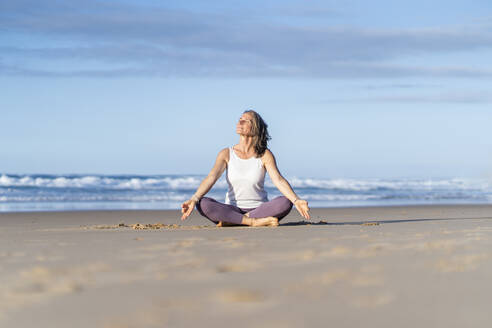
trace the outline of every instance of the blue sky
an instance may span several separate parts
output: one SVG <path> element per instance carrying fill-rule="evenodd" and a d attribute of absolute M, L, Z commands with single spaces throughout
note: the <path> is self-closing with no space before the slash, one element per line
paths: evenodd
<path fill-rule="evenodd" d="M 149 1 L 0 0 L 0 172 L 7 173 L 206 174 L 212 166 L 218 151 L 237 142 L 234 125 L 243 111 L 253 107 L 268 122 L 272 138 L 270 145 L 283 175 L 305 177 L 492 177 L 492 93 L 492 3 L 487 1 Z"/>

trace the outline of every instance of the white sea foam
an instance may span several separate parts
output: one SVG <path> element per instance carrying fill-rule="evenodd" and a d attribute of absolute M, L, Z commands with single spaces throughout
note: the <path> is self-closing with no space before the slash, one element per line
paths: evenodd
<path fill-rule="evenodd" d="M 173 194 L 151 195 L 120 195 L 122 196 L 107 194 L 109 195 L 57 195 L 35 196 L 0 196 L 0 202 L 65 202 L 63 201 L 74 202 L 99 201 L 122 201 L 137 202 L 160 201 L 184 201 L 189 199 L 190 195 L 182 194 Z"/>
<path fill-rule="evenodd" d="M 359 195 L 327 194 L 303 194 L 299 195 L 301 198 L 306 199 L 310 201 L 357 201 L 374 199 L 378 199 L 381 197 L 374 195 Z"/>
<path fill-rule="evenodd" d="M 90 176 L 74 177 L 55 176 L 47 178 L 45 177 L 33 177 L 28 175 L 20 177 L 10 176 L 3 174 L 0 177 L 0 187 L 28 187 L 51 188 L 91 188 L 114 189 L 131 189 L 135 190 L 148 189 L 158 189 L 181 190 L 196 189 L 200 184 L 204 177 L 198 176 L 184 176 L 170 177 L 170 176 L 146 178 L 138 177 L 129 177 L 125 178 L 119 177 Z M 217 181 L 215 186 L 219 188 L 226 188 L 227 184 L 224 178 Z"/>
<path fill-rule="evenodd" d="M 406 179 L 396 180 L 374 179 L 324 179 L 302 178 L 293 177 L 289 180 L 293 187 L 302 188 L 311 188 L 354 191 L 367 191 L 381 189 L 398 190 L 409 189 L 430 190 L 447 188 L 468 190 L 471 189 L 480 189 L 484 190 L 492 188 L 487 181 L 457 178 L 447 179 Z"/>
<path fill-rule="evenodd" d="M 0 210 L 20 210 L 30 208 L 63 208 L 67 209 L 110 208 L 113 203 L 115 208 L 179 208 L 180 203 L 190 198 L 205 177 L 204 175 L 100 175 L 76 175 L 0 174 Z M 443 179 L 330 179 L 286 177 L 297 194 L 318 206 L 331 206 L 339 204 L 355 204 L 440 203 L 444 202 L 455 203 L 492 203 L 492 181 L 459 178 Z M 225 176 L 222 176 L 207 195 L 223 202 L 227 186 Z M 270 199 L 281 194 L 267 175 L 265 185 Z"/>
<path fill-rule="evenodd" d="M 63 176 L 18 176 L 2 174 L 0 178 L 0 187 L 28 187 L 51 188 L 91 188 L 114 189 L 129 189 L 133 190 L 152 189 L 185 190 L 196 189 L 205 176 L 177 176 L 129 177 L 99 176 L 92 175 L 71 177 Z M 458 178 L 446 179 L 347 179 L 324 179 L 291 177 L 287 179 L 294 188 L 308 188 L 343 191 L 355 191 L 360 192 L 385 189 L 390 190 L 433 190 L 442 189 L 469 190 L 473 189 L 482 190 L 490 190 L 492 185 L 488 181 Z M 226 179 L 223 177 L 215 183 L 215 188 L 227 188 Z M 268 177 L 265 183 L 265 187 L 276 188 Z"/>

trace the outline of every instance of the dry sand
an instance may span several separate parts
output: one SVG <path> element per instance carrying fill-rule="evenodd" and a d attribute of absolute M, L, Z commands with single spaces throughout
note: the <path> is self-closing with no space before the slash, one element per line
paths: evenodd
<path fill-rule="evenodd" d="M 312 220 L 305 221 L 294 211 L 276 227 L 218 227 L 195 212 L 187 221 L 181 221 L 179 211 L 98 211 L 7 213 L 0 214 L 0 327 L 101 327 L 105 328 L 156 327 L 470 327 L 489 327 L 491 322 L 492 278 L 492 206 L 420 206 L 312 209 Z"/>

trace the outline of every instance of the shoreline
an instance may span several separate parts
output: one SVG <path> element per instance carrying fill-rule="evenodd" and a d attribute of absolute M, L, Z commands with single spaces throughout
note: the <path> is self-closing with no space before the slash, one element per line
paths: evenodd
<path fill-rule="evenodd" d="M 372 205 L 360 205 L 348 206 L 344 205 L 340 206 L 330 206 L 310 207 L 311 210 L 315 210 L 348 209 L 346 210 L 355 209 L 366 209 L 382 208 L 380 209 L 389 208 L 399 208 L 436 207 L 488 207 L 492 208 L 492 203 L 487 203 L 447 203 L 439 204 L 441 203 L 419 204 L 394 204 L 382 205 L 378 204 Z M 4 214 L 25 213 L 54 213 L 65 212 L 69 213 L 76 212 L 125 212 L 129 211 L 138 212 L 140 211 L 145 212 L 149 211 L 158 212 L 179 212 L 179 209 L 120 209 L 116 208 L 114 209 L 82 209 L 68 210 L 64 209 L 58 210 L 38 210 L 6 211 L 0 212 L 0 215 Z"/>
<path fill-rule="evenodd" d="M 311 222 L 317 218 L 326 219 L 354 219 L 358 218 L 363 219 L 380 218 L 385 219 L 393 217 L 397 219 L 433 218 L 487 218 L 492 217 L 492 204 L 428 204 L 420 205 L 415 204 L 409 205 L 367 206 L 339 207 L 330 207 L 310 208 Z M 181 214 L 180 210 L 131 209 L 126 210 L 116 209 L 95 209 L 93 210 L 27 211 L 15 212 L 0 212 L 0 224 L 4 220 L 9 220 L 14 217 L 21 219 L 34 217 L 43 218 L 58 217 L 77 218 L 82 220 L 89 219 L 96 217 L 103 217 L 112 220 L 119 216 L 122 218 L 129 218 L 136 217 L 146 219 L 160 219 L 168 223 L 175 220 L 177 224 L 187 225 L 192 221 L 201 220 L 205 223 L 213 224 L 210 220 L 200 215 L 195 208 L 192 214 L 184 221 L 180 221 Z M 280 224 L 297 220 L 304 220 L 293 206 L 291 211 L 285 218 L 280 221 Z"/>

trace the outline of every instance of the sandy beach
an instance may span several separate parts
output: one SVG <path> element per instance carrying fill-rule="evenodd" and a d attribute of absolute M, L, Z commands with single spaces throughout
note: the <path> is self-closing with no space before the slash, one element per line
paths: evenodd
<path fill-rule="evenodd" d="M 445 205 L 439 206 L 403 206 L 312 209 L 312 219 L 306 222 L 295 210 L 275 227 L 217 227 L 195 211 L 187 221 L 181 221 L 179 211 L 93 211 L 0 213 L 0 327 L 101 327 L 105 328 L 154 327 L 482 327 L 491 325 L 490 303 L 492 289 L 492 205 Z"/>

